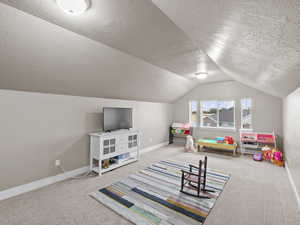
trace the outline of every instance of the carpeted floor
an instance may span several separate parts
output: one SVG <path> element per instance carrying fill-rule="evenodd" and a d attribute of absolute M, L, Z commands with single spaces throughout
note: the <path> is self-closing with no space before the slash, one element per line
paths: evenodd
<path fill-rule="evenodd" d="M 187 193 L 197 195 L 196 188 L 192 188 L 188 184 L 184 189 L 185 193 L 181 193 L 182 178 L 182 170 L 188 171 L 190 168 L 188 162 L 168 160 L 163 160 L 144 169 L 132 174 L 125 178 L 107 187 L 96 190 L 90 196 L 110 208 L 123 217 L 136 224 L 151 225 L 155 224 L 166 225 L 180 224 L 181 225 L 196 225 L 203 224 L 209 213 L 212 209 L 230 177 L 230 175 L 218 170 L 207 169 L 206 180 L 206 188 L 211 192 L 202 192 L 201 195 L 209 198 L 200 198 L 186 194 Z M 195 182 L 198 182 L 198 177 L 189 175 L 189 179 Z M 196 168 L 192 168 L 194 173 L 200 172 Z"/>
<path fill-rule="evenodd" d="M 94 225 L 99 224 L 108 225 L 131 224 L 108 208 L 89 197 L 88 194 L 98 188 L 104 187 L 119 180 L 119 179 L 162 159 L 168 159 L 192 161 L 196 162 L 204 153 L 197 154 L 183 153 L 182 147 L 174 146 L 170 146 L 143 155 L 140 161 L 107 173 L 100 177 L 93 177 L 76 180 L 70 180 L 58 183 L 42 189 L 0 202 L 0 225 L 13 224 L 19 225 L 24 224 L 67 225 L 71 224 L 86 225 Z M 300 225 L 300 214 L 284 168 L 275 167 L 270 164 L 255 162 L 247 157 L 233 157 L 229 155 L 224 155 L 212 153 L 206 153 L 209 157 L 209 167 L 225 171 L 231 174 L 231 178 L 212 211 L 206 220 L 204 225 Z"/>

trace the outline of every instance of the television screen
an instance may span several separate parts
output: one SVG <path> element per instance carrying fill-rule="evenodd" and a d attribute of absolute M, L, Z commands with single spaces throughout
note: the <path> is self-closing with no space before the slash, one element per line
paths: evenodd
<path fill-rule="evenodd" d="M 132 128 L 132 108 L 118 108 L 106 107 L 104 108 L 103 109 L 103 113 L 104 117 L 103 122 L 103 129 L 105 132 L 110 131 L 121 129 L 127 129 Z"/>

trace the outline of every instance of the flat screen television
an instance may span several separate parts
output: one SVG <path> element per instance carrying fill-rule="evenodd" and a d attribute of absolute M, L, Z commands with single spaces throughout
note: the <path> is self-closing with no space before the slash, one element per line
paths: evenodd
<path fill-rule="evenodd" d="M 118 108 L 108 107 L 104 107 L 103 110 L 103 130 L 106 132 L 122 129 L 128 129 L 132 128 L 132 108 Z"/>

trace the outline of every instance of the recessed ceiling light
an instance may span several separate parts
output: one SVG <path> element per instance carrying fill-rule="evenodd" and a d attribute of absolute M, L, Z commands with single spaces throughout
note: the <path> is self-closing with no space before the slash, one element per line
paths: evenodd
<path fill-rule="evenodd" d="M 206 72 L 199 72 L 195 73 L 196 78 L 202 80 L 207 78 L 208 77 L 208 73 Z"/>
<path fill-rule="evenodd" d="M 56 0 L 57 3 L 60 8 L 64 11 L 69 14 L 76 15 L 82 14 L 83 13 L 88 9 L 90 5 L 90 1 L 88 0 Z"/>

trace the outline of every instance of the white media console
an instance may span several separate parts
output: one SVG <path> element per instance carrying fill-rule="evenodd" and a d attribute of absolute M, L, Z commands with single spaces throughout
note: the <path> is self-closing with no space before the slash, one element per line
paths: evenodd
<path fill-rule="evenodd" d="M 138 131 L 131 129 L 129 130 L 121 130 L 109 132 L 91 133 L 90 136 L 90 170 L 95 172 L 100 175 L 103 173 L 138 160 L 139 158 L 140 136 Z"/>

